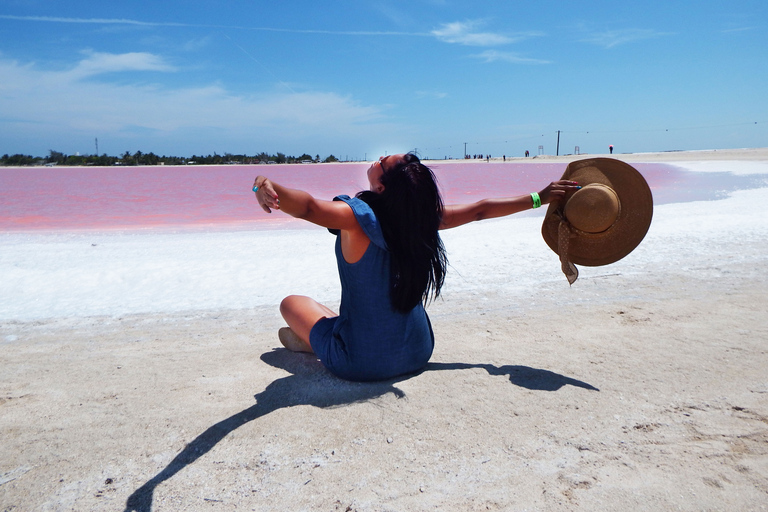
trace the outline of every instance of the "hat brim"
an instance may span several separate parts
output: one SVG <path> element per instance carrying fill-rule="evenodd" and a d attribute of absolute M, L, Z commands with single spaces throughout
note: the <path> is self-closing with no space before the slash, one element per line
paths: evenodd
<path fill-rule="evenodd" d="M 623 258 L 635 249 L 646 235 L 651 223 L 653 212 L 653 201 L 650 188 L 642 175 L 633 167 L 619 160 L 607 158 L 595 158 L 571 162 L 567 167 L 561 179 L 575 181 L 582 187 L 595 183 L 608 186 L 617 194 L 620 204 L 620 213 L 610 228 L 600 233 L 586 233 L 571 227 L 572 236 L 568 245 L 568 259 L 573 263 L 586 266 L 600 266 L 613 263 Z M 558 253 L 558 230 L 561 220 L 564 216 L 563 209 L 573 191 L 562 200 L 550 203 L 542 227 L 542 234 L 546 243 L 554 252 Z"/>

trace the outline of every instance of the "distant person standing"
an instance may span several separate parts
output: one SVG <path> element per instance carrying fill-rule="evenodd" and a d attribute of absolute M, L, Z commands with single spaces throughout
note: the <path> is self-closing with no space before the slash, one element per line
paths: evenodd
<path fill-rule="evenodd" d="M 526 158 L 529 157 L 529 152 L 527 149 L 525 152 L 525 156 Z"/>
<path fill-rule="evenodd" d="M 613 152 L 613 145 L 609 145 L 609 151 L 611 155 Z"/>

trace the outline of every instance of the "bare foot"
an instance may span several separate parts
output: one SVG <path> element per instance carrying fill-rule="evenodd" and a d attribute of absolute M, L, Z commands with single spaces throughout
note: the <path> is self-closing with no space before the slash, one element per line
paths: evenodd
<path fill-rule="evenodd" d="M 312 352 L 312 348 L 288 327 L 279 328 L 278 335 L 280 341 L 285 348 L 294 352 Z"/>

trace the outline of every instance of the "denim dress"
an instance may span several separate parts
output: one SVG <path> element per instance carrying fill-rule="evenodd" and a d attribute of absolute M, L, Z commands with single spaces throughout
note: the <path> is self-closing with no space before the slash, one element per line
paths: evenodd
<path fill-rule="evenodd" d="M 420 371 L 427 363 L 434 348 L 434 336 L 429 319 L 421 303 L 406 314 L 393 309 L 390 298 L 390 256 L 378 220 L 368 204 L 359 199 L 343 195 L 333 199 L 343 201 L 351 207 L 358 222 L 371 242 L 360 261 L 350 264 L 343 259 L 339 231 L 331 230 L 337 237 L 335 251 L 342 292 L 339 317 L 320 319 L 313 327 L 310 334 L 310 343 L 314 352 L 328 370 L 342 379 L 357 381 L 370 381 L 383 380 Z"/>

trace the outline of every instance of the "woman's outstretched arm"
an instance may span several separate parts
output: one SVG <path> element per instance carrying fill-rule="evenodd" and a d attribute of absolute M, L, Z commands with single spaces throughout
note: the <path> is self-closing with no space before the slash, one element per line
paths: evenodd
<path fill-rule="evenodd" d="M 463 225 L 475 221 L 506 216 L 533 208 L 533 201 L 531 195 L 526 195 L 508 198 L 491 198 L 472 203 L 445 206 L 440 229 L 447 229 Z M 538 193 L 541 200 L 542 205 L 561 199 L 568 191 L 579 189 L 578 185 L 575 181 L 559 180 L 550 184 Z"/>
<path fill-rule="evenodd" d="M 282 186 L 263 176 L 257 176 L 253 185 L 258 188 L 255 194 L 259 204 L 265 212 L 269 213 L 273 210 L 279 210 L 291 216 L 305 220 L 327 228 L 345 230 L 358 230 L 359 226 L 350 207 L 342 201 L 329 201 L 317 199 L 307 192 Z"/>

